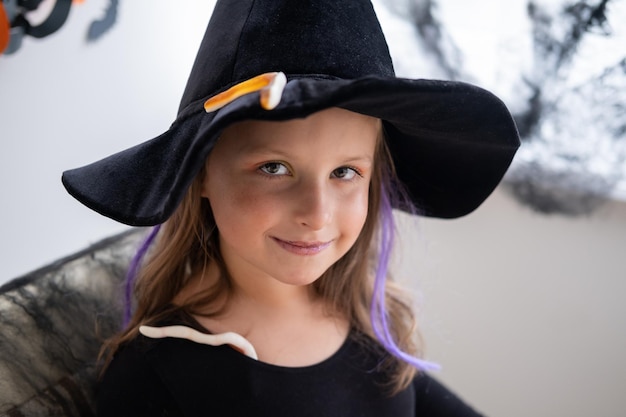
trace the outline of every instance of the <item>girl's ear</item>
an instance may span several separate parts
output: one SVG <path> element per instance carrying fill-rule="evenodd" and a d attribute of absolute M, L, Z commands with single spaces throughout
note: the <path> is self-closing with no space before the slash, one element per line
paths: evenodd
<path fill-rule="evenodd" d="M 206 176 L 205 176 L 201 182 L 200 185 L 200 196 L 209 200 L 208 189 L 207 185 Z"/>
<path fill-rule="evenodd" d="M 208 198 L 207 186 L 206 181 L 206 175 L 200 183 L 200 196 L 203 198 L 209 199 Z"/>
<path fill-rule="evenodd" d="M 208 157 L 203 168 L 199 173 L 197 180 L 196 178 L 197 183 L 196 183 L 199 188 L 199 195 L 203 198 L 209 199 L 208 194 L 208 171 L 209 159 Z"/>

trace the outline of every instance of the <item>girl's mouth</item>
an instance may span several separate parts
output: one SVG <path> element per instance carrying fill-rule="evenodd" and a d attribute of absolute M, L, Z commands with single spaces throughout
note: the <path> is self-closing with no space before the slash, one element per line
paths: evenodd
<path fill-rule="evenodd" d="M 275 237 L 271 238 L 281 247 L 291 253 L 299 255 L 314 255 L 319 253 L 328 247 L 333 241 L 321 242 L 286 241 Z"/>

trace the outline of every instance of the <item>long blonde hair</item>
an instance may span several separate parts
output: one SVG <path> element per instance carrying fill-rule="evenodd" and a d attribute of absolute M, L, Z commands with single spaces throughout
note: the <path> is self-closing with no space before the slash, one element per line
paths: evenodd
<path fill-rule="evenodd" d="M 191 314 L 207 315 L 207 307 L 212 307 L 208 315 L 218 314 L 223 304 L 216 304 L 230 294 L 232 289 L 227 270 L 219 251 L 219 236 L 208 201 L 201 197 L 201 190 L 207 170 L 203 167 L 190 187 L 183 200 L 170 218 L 160 228 L 158 238 L 148 258 L 139 272 L 134 290 L 136 304 L 134 313 L 127 327 L 121 333 L 106 341 L 101 352 L 106 366 L 119 346 L 129 341 L 136 336 L 140 325 L 157 322 L 178 310 Z M 364 226 L 352 248 L 312 284 L 314 290 L 326 303 L 328 309 L 346 318 L 356 333 L 365 336 L 360 338 L 364 346 L 374 349 L 383 349 L 377 342 L 370 318 L 373 292 L 373 273 L 377 260 L 376 240 L 380 226 L 379 215 L 383 193 L 395 186 L 395 172 L 389 151 L 381 134 L 377 143 L 372 177 L 369 190 L 368 213 Z M 392 336 L 402 351 L 414 356 L 420 356 L 419 337 L 411 304 L 400 288 L 388 279 L 385 290 L 386 309 Z M 209 262 L 214 262 L 220 270 L 219 279 L 210 287 L 184 301 L 183 305 L 173 305 L 174 299 L 187 284 L 190 278 L 203 272 Z M 389 354 L 386 362 L 390 390 L 393 394 L 407 387 L 415 375 L 417 368 Z"/>

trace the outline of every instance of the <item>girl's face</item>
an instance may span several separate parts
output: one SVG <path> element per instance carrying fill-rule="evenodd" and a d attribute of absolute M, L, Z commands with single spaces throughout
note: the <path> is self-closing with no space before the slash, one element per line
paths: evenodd
<path fill-rule="evenodd" d="M 368 193 L 380 123 L 377 119 L 333 107 L 304 118 L 283 122 L 247 121 L 232 126 L 225 130 L 209 156 L 206 179 L 203 184 L 202 195 L 209 200 L 220 236 L 220 249 L 230 274 L 235 281 L 269 278 L 284 284 L 305 285 L 312 283 L 349 250 L 356 240 L 365 222 L 368 208 Z"/>

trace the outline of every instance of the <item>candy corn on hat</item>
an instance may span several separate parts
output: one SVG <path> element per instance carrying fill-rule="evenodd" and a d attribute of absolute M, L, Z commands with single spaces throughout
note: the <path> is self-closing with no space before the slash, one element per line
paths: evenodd
<path fill-rule="evenodd" d="M 330 107 L 337 107 L 382 119 L 386 142 L 391 152 L 398 176 L 421 213 L 426 216 L 453 218 L 465 215 L 479 206 L 500 182 L 519 145 L 519 137 L 511 115 L 501 100 L 486 90 L 463 82 L 396 78 L 386 42 L 370 0 L 218 0 L 199 50 L 184 92 L 176 119 L 162 135 L 83 167 L 64 172 L 62 180 L 69 193 L 91 209 L 125 224 L 147 226 L 162 223 L 172 214 L 209 154 L 224 128 L 242 120 L 284 120 L 303 117 Z"/>

